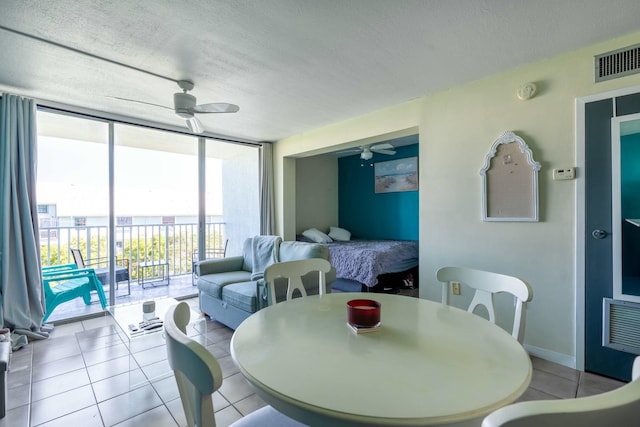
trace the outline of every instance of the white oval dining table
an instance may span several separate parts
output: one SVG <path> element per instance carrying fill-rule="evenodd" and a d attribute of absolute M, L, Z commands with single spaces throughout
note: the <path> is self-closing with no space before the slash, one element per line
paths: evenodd
<path fill-rule="evenodd" d="M 424 299 L 389 294 L 355 293 L 332 293 L 320 296 L 310 296 L 276 304 L 261 310 L 246 319 L 234 332 L 231 343 L 232 357 L 239 369 L 263 400 L 288 416 L 311 426 L 387 426 L 480 425 L 482 418 L 494 410 L 514 401 L 527 389 L 531 379 L 531 361 L 526 351 L 509 333 L 481 317 L 459 309 Z M 381 303 L 381 327 L 372 333 L 356 334 L 347 325 L 347 300 L 358 298 L 373 299 Z"/>

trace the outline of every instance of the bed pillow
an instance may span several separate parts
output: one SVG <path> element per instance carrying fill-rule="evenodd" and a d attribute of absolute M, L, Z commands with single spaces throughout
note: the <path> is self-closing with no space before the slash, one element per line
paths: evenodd
<path fill-rule="evenodd" d="M 332 239 L 326 234 L 314 228 L 311 228 L 306 230 L 301 234 L 304 236 L 308 238 L 317 243 L 328 243 L 332 242 Z"/>
<path fill-rule="evenodd" d="M 330 227 L 329 237 L 334 240 L 341 241 L 349 241 L 351 238 L 351 233 L 347 230 L 342 228 L 336 227 Z"/>

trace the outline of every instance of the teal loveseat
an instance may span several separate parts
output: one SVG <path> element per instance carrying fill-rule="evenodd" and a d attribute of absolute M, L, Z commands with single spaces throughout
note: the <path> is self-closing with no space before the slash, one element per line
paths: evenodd
<path fill-rule="evenodd" d="M 199 297 L 200 310 L 208 315 L 213 319 L 226 325 L 233 329 L 237 328 L 244 319 L 267 305 L 267 292 L 260 271 L 255 271 L 257 262 L 253 252 L 255 247 L 254 238 L 249 238 L 244 242 L 242 255 L 216 259 L 203 260 L 195 264 Z M 322 244 L 293 241 L 282 241 L 278 238 L 274 238 L 273 254 L 276 262 L 281 262 L 312 258 L 321 258 L 329 260 L 329 252 L 327 247 Z M 311 273 L 303 277 L 303 282 L 308 295 L 318 294 L 318 278 L 317 273 Z M 327 292 L 331 292 L 331 285 L 336 276 L 334 267 L 326 276 Z M 286 286 L 278 286 L 276 296 L 279 301 L 286 291 Z"/>

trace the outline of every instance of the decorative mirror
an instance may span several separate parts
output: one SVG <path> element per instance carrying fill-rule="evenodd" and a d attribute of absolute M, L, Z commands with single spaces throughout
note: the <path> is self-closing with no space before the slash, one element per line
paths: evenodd
<path fill-rule="evenodd" d="M 483 181 L 483 221 L 521 221 L 538 222 L 538 172 L 542 166 L 535 161 L 531 151 L 523 139 L 510 131 L 506 131 L 493 144 L 486 158 L 484 167 L 480 171 Z"/>

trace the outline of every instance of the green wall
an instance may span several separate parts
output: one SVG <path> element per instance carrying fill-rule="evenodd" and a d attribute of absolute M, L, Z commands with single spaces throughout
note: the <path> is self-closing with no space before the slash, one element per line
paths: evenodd
<path fill-rule="evenodd" d="M 392 156 L 379 154 L 374 154 L 373 158 L 367 161 L 361 160 L 359 155 L 344 157 L 339 159 L 338 167 L 339 171 L 339 226 L 348 230 L 352 233 L 352 238 L 365 239 L 385 239 L 418 240 L 419 234 L 419 191 L 410 191 L 376 194 L 374 190 L 374 163 L 418 156 L 418 143 L 396 148 L 396 154 Z"/>

